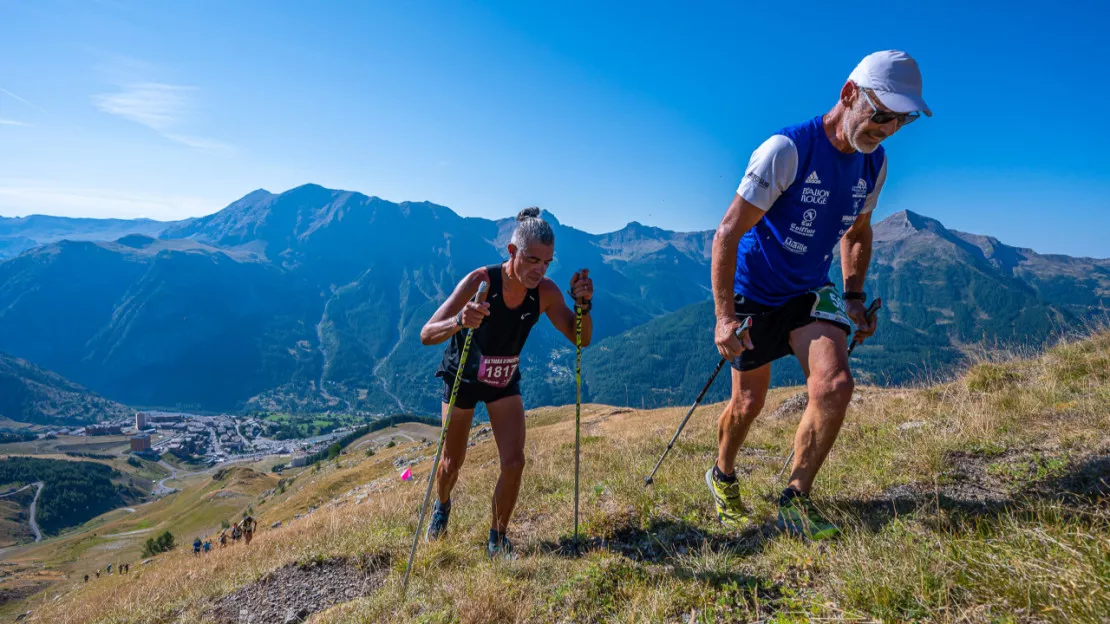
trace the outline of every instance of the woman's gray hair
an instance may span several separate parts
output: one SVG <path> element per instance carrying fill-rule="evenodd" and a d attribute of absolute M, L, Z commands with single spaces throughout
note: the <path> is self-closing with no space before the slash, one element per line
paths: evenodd
<path fill-rule="evenodd" d="M 529 244 L 538 242 L 543 245 L 554 245 L 554 234 L 550 225 L 540 217 L 540 209 L 536 207 L 530 207 L 520 211 L 517 217 L 518 222 L 510 241 L 519 249 L 527 249 Z"/>

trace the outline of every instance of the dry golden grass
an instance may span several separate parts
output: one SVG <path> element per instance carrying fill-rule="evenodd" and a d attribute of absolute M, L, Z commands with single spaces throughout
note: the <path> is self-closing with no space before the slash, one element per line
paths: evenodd
<path fill-rule="evenodd" d="M 493 563 L 483 557 L 491 491 L 497 476 L 496 449 L 489 438 L 470 449 L 456 493 L 450 536 L 440 543 L 420 545 L 406 603 L 398 594 L 430 461 L 415 466 L 416 482 L 400 483 L 392 459 L 430 456 L 436 448 L 410 442 L 368 457 L 354 453 L 297 476 L 290 485 L 253 505 L 264 528 L 249 549 L 241 545 L 198 558 L 178 549 L 127 576 L 64 587 L 33 608 L 32 622 L 64 623 L 199 622 L 213 601 L 289 563 L 366 553 L 387 554 L 392 560 L 385 585 L 372 594 L 314 615 L 314 624 L 343 622 L 778 621 L 1097 622 L 1110 614 L 1110 511 L 1106 499 L 1110 445 L 1110 333 L 1061 345 L 1039 358 L 981 362 L 957 381 L 918 390 L 862 389 L 815 489 L 815 498 L 846 529 L 840 540 L 819 544 L 784 538 L 771 529 L 781 482 L 776 476 L 798 417 L 762 418 L 753 429 L 740 459 L 742 491 L 757 526 L 736 535 L 717 524 L 701 477 L 715 455 L 717 405 L 700 408 L 649 490 L 642 483 L 682 415 L 682 408 L 641 412 L 588 404 L 583 410 L 581 524 L 587 552 L 573 557 L 566 547 L 573 522 L 573 408 L 543 408 L 529 411 L 528 468 L 511 531 L 520 559 Z M 775 391 L 766 413 L 795 391 Z M 274 519 L 287 521 L 279 530 L 265 529 Z"/>

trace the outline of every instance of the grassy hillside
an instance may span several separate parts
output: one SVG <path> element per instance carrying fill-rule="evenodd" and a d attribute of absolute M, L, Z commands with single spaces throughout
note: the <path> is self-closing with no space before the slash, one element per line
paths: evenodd
<path fill-rule="evenodd" d="M 236 622 L 240 606 L 259 621 L 285 621 L 284 613 L 311 615 L 313 623 L 368 622 L 665 621 L 669 622 L 849 620 L 853 621 L 1088 622 L 1106 618 L 1110 603 L 1110 334 L 1060 346 L 1037 359 L 983 362 L 955 382 L 930 388 L 890 390 L 863 387 L 815 489 L 816 501 L 847 530 L 836 542 L 817 544 L 784 538 L 773 529 L 775 501 L 783 482 L 776 477 L 799 414 L 772 412 L 797 389 L 775 391 L 741 455 L 741 486 L 755 524 L 735 534 L 717 524 L 701 476 L 714 457 L 717 404 L 699 409 L 650 490 L 642 483 L 684 410 L 635 411 L 590 404 L 583 409 L 582 516 L 585 552 L 575 556 L 568 546 L 573 504 L 573 408 L 546 408 L 530 411 L 525 484 L 511 530 L 520 559 L 489 563 L 483 553 L 490 493 L 497 474 L 496 450 L 487 429 L 477 429 L 456 494 L 450 536 L 442 543 L 420 545 L 407 604 L 399 601 L 400 582 L 430 461 L 415 464 L 416 482 L 400 482 L 399 467 L 409 460 L 430 457 L 435 447 L 416 441 L 380 449 L 370 458 L 360 450 L 295 476 L 253 503 L 263 529 L 250 548 L 238 547 L 196 558 L 179 549 L 136 569 L 130 577 L 108 577 L 86 586 L 72 579 L 31 604 L 30 622 Z M 182 495 L 165 514 L 194 512 Z"/>
<path fill-rule="evenodd" d="M 0 353 L 0 417 L 26 423 L 57 425 L 78 425 L 130 416 L 131 411 L 123 405 L 103 398 L 53 372 L 45 370 L 25 360 Z"/>
<path fill-rule="evenodd" d="M 92 576 L 108 564 L 130 563 L 136 565 L 140 563 L 142 546 L 147 539 L 169 529 L 174 534 L 179 548 L 186 548 L 195 536 L 208 535 L 218 530 L 224 520 L 236 521 L 244 509 L 256 502 L 259 495 L 274 486 L 276 480 L 270 475 L 245 467 L 234 468 L 198 474 L 169 482 L 170 486 L 181 487 L 182 491 L 144 505 L 119 509 L 94 518 L 79 528 L 65 532 L 61 536 L 4 553 L 0 581 L 0 618 L 23 613 L 26 605 L 4 599 L 14 594 L 17 598 L 23 587 L 41 588 L 63 577 L 75 582 L 87 574 Z M 50 578 L 38 579 L 42 574 L 48 574 Z"/>
<path fill-rule="evenodd" d="M 35 487 L 24 489 L 14 487 L 4 489 L 12 493 L 0 498 L 0 548 L 33 541 L 34 537 L 28 522 L 28 516 L 29 506 L 34 497 Z"/>

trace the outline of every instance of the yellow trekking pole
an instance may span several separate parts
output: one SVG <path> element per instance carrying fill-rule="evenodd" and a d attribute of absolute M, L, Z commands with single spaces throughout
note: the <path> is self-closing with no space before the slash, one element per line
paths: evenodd
<path fill-rule="evenodd" d="M 441 433 L 437 449 L 420 512 L 417 526 L 412 545 L 403 583 L 402 594 L 402 600 L 407 596 L 407 587 L 428 503 L 435 480 L 452 413 L 461 381 L 462 372 L 464 368 L 474 331 L 468 329 L 466 337 L 460 354 L 460 358 L 449 400 L 447 412 L 441 429 Z M 480 282 L 474 301 L 483 302 L 488 288 L 488 282 Z"/>

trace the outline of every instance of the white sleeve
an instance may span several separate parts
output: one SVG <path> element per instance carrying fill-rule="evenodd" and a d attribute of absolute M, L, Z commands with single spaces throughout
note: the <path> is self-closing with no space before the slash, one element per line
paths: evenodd
<path fill-rule="evenodd" d="M 885 182 L 887 171 L 887 158 L 884 156 L 883 164 L 881 165 L 880 170 L 876 178 L 874 188 L 872 192 L 868 194 L 865 200 L 863 208 L 861 209 L 860 214 L 864 214 L 872 212 L 876 206 L 880 193 Z"/>
<path fill-rule="evenodd" d="M 750 203 L 764 211 L 768 210 L 785 190 L 793 183 L 797 173 L 798 155 L 796 147 L 792 140 L 783 135 L 774 135 L 768 139 L 753 152 L 743 178 L 737 190 L 737 194 Z"/>

